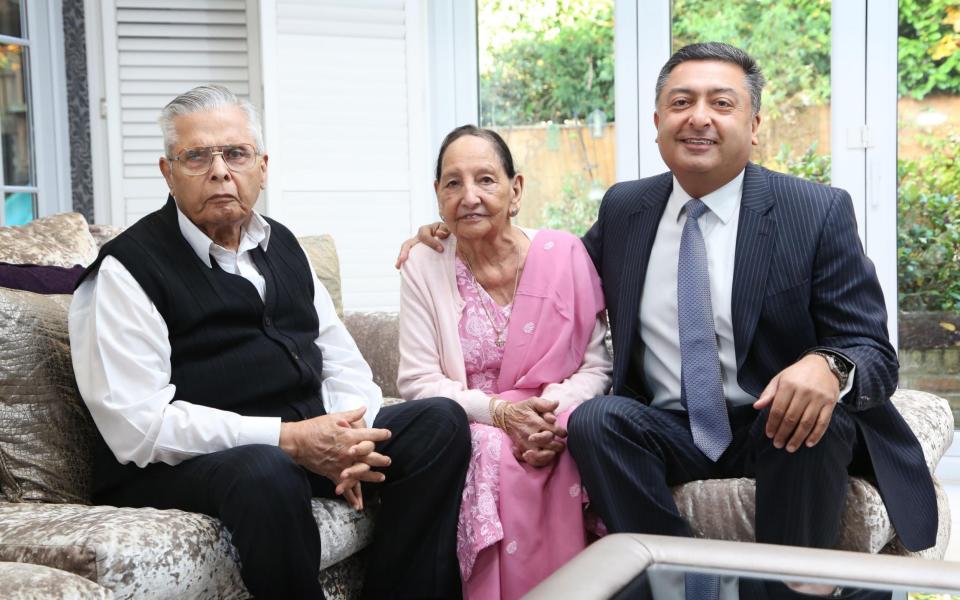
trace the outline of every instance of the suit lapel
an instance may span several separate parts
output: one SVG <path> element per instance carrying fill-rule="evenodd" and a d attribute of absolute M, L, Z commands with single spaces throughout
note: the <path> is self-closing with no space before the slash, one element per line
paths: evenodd
<path fill-rule="evenodd" d="M 629 224 L 620 269 L 620 291 L 618 301 L 619 310 L 614 329 L 615 362 L 614 367 L 613 389 L 622 392 L 635 344 L 641 295 L 650 256 L 660 220 L 672 189 L 672 175 L 667 173 L 660 176 L 632 206 L 628 216 Z"/>
<path fill-rule="evenodd" d="M 766 283 L 771 257 L 774 249 L 776 221 L 769 213 L 774 204 L 773 198 L 765 173 L 752 163 L 748 163 L 745 173 L 739 218 L 735 256 L 732 296 L 732 316 L 738 373 L 742 366 L 754 336 L 766 289 Z"/>

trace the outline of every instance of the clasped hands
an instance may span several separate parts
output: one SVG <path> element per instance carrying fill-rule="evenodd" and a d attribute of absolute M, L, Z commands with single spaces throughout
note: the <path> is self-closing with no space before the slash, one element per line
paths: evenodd
<path fill-rule="evenodd" d="M 334 482 L 336 495 L 342 495 L 355 510 L 363 510 L 361 482 L 383 482 L 386 476 L 372 468 L 389 466 L 391 462 L 389 457 L 375 451 L 375 444 L 390 438 L 391 433 L 387 429 L 367 428 L 363 420 L 366 407 L 360 407 L 356 409 L 321 416 L 297 422 L 289 422 L 281 424 L 280 446 L 297 464 Z"/>
<path fill-rule="evenodd" d="M 758 411 L 770 406 L 765 432 L 776 448 L 784 448 L 792 454 L 802 446 L 813 447 L 821 440 L 828 427 L 834 410 L 838 402 L 840 389 L 838 380 L 829 369 L 826 359 L 816 354 L 808 354 L 776 375 L 765 388 L 753 406 Z"/>
<path fill-rule="evenodd" d="M 522 461 L 535 467 L 542 467 L 550 464 L 565 447 L 566 429 L 557 424 L 557 418 L 554 412 L 559 402 L 538 397 L 532 397 L 521 401 L 513 403 L 501 401 L 494 409 L 502 420 L 502 428 L 512 442 L 514 455 L 518 461 Z"/>

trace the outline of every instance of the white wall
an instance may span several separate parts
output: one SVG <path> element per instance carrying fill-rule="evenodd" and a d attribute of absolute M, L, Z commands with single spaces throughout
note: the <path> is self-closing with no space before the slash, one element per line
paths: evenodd
<path fill-rule="evenodd" d="M 399 302 L 399 278 L 393 267 L 397 247 L 411 232 L 412 200 L 432 191 L 423 175 L 424 139 L 423 24 L 418 1 L 395 0 L 316 1 L 264 0 L 261 4 L 266 145 L 271 158 L 266 213 L 290 227 L 298 235 L 329 233 L 335 237 L 340 258 L 345 308 L 350 309 L 395 309 Z"/>

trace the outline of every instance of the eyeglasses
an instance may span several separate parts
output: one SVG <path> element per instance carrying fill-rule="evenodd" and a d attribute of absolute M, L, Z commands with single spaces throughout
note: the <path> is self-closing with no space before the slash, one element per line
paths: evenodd
<path fill-rule="evenodd" d="M 253 146 L 248 144 L 186 148 L 182 150 L 174 157 L 168 160 L 178 161 L 183 172 L 188 175 L 203 175 L 209 172 L 214 160 L 215 156 L 221 156 L 229 169 L 235 172 L 248 170 L 257 164 L 258 154 Z"/>

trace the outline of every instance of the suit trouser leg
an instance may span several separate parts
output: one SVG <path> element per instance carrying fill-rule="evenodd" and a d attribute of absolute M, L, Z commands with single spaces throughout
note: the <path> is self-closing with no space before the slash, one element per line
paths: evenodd
<path fill-rule="evenodd" d="M 848 470 L 856 449 L 857 435 L 854 421 L 841 406 L 833 411 L 830 425 L 820 441 L 811 448 L 802 446 L 794 454 L 774 447 L 772 441 L 764 433 L 768 411 L 762 411 L 751 428 L 752 464 L 733 467 L 756 479 L 756 542 L 808 547 L 833 548 L 839 539 L 841 517 L 845 506 L 849 477 Z"/>
<path fill-rule="evenodd" d="M 387 477 L 383 484 L 364 485 L 364 495 L 378 493 L 380 500 L 374 537 L 368 552 L 368 567 L 363 596 L 367 598 L 459 598 L 462 593 L 456 552 L 456 532 L 463 485 L 471 452 L 469 426 L 463 409 L 453 401 L 443 398 L 419 400 L 383 407 L 374 422 L 374 426 L 388 429 L 393 433 L 390 439 L 377 445 L 377 451 L 391 457 L 391 466 L 381 469 Z"/>
<path fill-rule="evenodd" d="M 812 448 L 803 447 L 793 454 L 776 448 L 764 433 L 767 411 L 758 413 L 748 406 L 731 411 L 732 444 L 716 464 L 708 460 L 694 445 L 685 413 L 651 408 L 634 399 L 607 395 L 586 402 L 572 414 L 568 424 L 570 449 L 577 463 L 590 498 L 610 532 L 632 532 L 690 536 L 688 524 L 679 514 L 669 487 L 697 479 L 746 476 L 757 478 L 756 539 L 761 542 L 827 548 L 835 543 L 846 495 L 848 470 L 856 442 L 856 431 L 852 420 L 841 407 L 835 410 L 831 423 L 820 442 Z"/>
<path fill-rule="evenodd" d="M 690 536 L 689 526 L 679 513 L 670 490 L 671 485 L 709 477 L 714 466 L 693 444 L 686 417 L 681 413 L 651 408 L 634 399 L 617 396 L 601 396 L 585 402 L 571 414 L 568 424 L 568 446 L 576 461 L 592 504 L 597 510 L 610 533 L 633 532 L 667 535 Z"/>
<path fill-rule="evenodd" d="M 153 464 L 142 470 L 138 477 L 121 487 L 95 497 L 96 503 L 135 507 L 174 508 L 208 515 L 219 519 L 230 532 L 241 561 L 241 574 L 248 590 L 257 598 L 324 598 L 318 581 L 320 554 L 320 536 L 310 508 L 311 488 L 306 472 L 276 446 L 246 445 L 190 459 L 177 465 Z"/>

